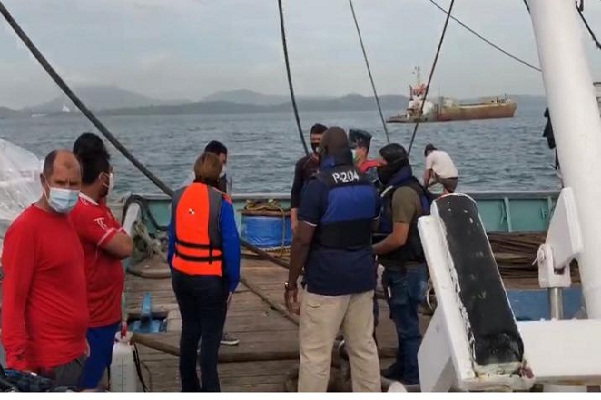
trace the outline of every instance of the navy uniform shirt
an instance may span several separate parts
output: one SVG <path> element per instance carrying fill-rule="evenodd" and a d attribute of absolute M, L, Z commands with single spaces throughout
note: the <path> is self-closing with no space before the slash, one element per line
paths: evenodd
<path fill-rule="evenodd" d="M 372 255 L 371 245 L 352 250 L 323 247 L 312 243 L 305 266 L 304 282 L 308 291 L 315 294 L 335 296 L 361 293 L 375 289 L 374 259 Z M 313 179 L 308 182 L 303 191 L 298 214 L 299 220 L 315 226 L 318 231 L 320 222 L 327 211 L 329 220 L 336 219 L 340 221 L 369 218 L 376 220 L 379 218 L 381 202 L 376 189 L 371 185 L 363 185 L 333 189 L 329 189 L 326 184 L 317 179 Z M 331 196 L 332 190 L 345 190 L 344 196 Z M 338 199 L 333 203 L 329 203 L 332 198 Z"/>

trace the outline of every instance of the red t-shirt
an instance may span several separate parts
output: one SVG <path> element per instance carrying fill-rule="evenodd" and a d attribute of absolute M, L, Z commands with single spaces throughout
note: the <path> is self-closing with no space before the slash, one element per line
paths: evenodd
<path fill-rule="evenodd" d="M 84 254 L 78 237 L 70 220 L 62 215 L 49 213 L 32 204 L 8 228 L 5 235 L 2 258 L 4 277 L 2 284 L 2 342 L 5 348 L 7 367 L 19 370 L 29 369 L 35 371 L 41 368 L 50 368 L 67 363 L 84 354 L 86 347 L 85 337 L 89 319 L 88 309 L 86 303 L 86 288 L 84 270 Z"/>
<path fill-rule="evenodd" d="M 119 322 L 122 318 L 121 307 L 121 300 L 124 284 L 124 273 L 121 261 L 102 249 L 122 228 L 106 205 L 102 203 L 99 204 L 81 193 L 79 200 L 70 215 L 82 244 L 85 257 L 85 272 L 87 284 L 88 305 L 90 314 L 90 327 L 102 327 Z"/>
<path fill-rule="evenodd" d="M 368 169 L 376 167 L 376 168 L 380 166 L 381 162 L 377 160 L 367 160 L 358 166 L 359 171 L 362 173 L 366 173 Z"/>

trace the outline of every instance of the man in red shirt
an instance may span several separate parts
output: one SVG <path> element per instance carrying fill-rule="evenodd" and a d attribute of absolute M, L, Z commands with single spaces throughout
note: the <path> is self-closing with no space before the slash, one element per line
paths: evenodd
<path fill-rule="evenodd" d="M 349 129 L 349 141 L 353 150 L 355 165 L 361 173 L 365 174 L 370 181 L 375 184 L 378 181 L 377 168 L 382 163 L 378 160 L 372 160 L 368 159 L 370 143 L 372 136 L 367 131 L 356 129 Z"/>
<path fill-rule="evenodd" d="M 92 389 L 98 387 L 105 371 L 112 363 L 112 348 L 115 335 L 121 325 L 122 315 L 121 300 L 124 284 L 124 273 L 121 260 L 132 255 L 133 241 L 116 220 L 106 205 L 106 199 L 113 185 L 113 173 L 109 162 L 110 156 L 101 138 L 91 133 L 84 133 L 74 143 L 74 152 L 78 157 L 82 165 L 82 187 L 77 204 L 70 215 L 83 247 L 85 259 L 85 272 L 87 287 L 87 303 L 90 314 L 90 320 L 86 336 L 90 346 L 90 356 L 85 363 L 81 384 L 83 389 Z"/>
<path fill-rule="evenodd" d="M 78 237 L 67 215 L 76 204 L 81 184 L 81 168 L 75 156 L 68 150 L 50 152 L 45 158 L 41 180 L 44 193 L 37 202 L 25 209 L 8 228 L 5 237 L 2 258 L 4 273 L 2 296 L 2 340 L 6 353 L 7 366 L 12 369 L 35 372 L 54 380 L 56 386 L 77 386 L 87 351 L 85 335 L 89 317 L 86 301 L 86 289 L 84 271 L 84 254 Z"/>

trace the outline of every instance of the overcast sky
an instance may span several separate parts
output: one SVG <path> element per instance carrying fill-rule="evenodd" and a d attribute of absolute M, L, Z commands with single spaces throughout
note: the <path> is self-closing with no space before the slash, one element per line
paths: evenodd
<path fill-rule="evenodd" d="M 5 4 L 39 48 L 72 85 L 114 85 L 155 98 L 199 100 L 215 91 L 245 88 L 270 94 L 287 94 L 287 85 L 280 40 L 277 0 L 4 0 Z M 301 95 L 339 95 L 350 93 L 370 94 L 370 87 L 347 0 L 284 0 L 289 47 L 295 90 Z M 379 93 L 406 94 L 413 67 L 420 65 L 424 80 L 431 65 L 445 16 L 426 0 L 355 0 L 355 5 Z M 543 94 L 541 75 L 519 64 L 488 46 L 451 21 L 433 84 L 434 93 L 457 97 L 472 97 L 501 94 Z M 538 63 L 531 22 L 522 0 L 457 0 L 452 14 L 505 49 L 534 64 Z M 18 107 L 42 102 L 58 95 L 58 90 L 17 39 L 6 23 L 0 33 L 0 105 Z M 585 2 L 585 14 L 593 28 L 601 37 L 601 1 Z M 601 79 L 601 53 L 587 40 L 594 79 Z M 437 0 L 446 8 L 449 0 Z"/>

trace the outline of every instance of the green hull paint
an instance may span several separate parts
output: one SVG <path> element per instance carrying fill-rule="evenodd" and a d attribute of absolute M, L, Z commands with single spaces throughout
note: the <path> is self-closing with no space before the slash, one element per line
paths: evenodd
<path fill-rule="evenodd" d="M 487 232 L 546 232 L 554 207 L 559 192 L 475 192 L 467 194 L 476 200 L 480 215 Z M 169 223 L 170 215 L 170 201 L 167 196 L 154 194 L 141 196 L 146 200 L 150 212 L 158 225 L 165 226 Z M 273 193 L 257 193 L 255 194 L 240 194 L 232 196 L 238 227 L 240 227 L 240 211 L 245 206 L 246 200 L 266 200 L 270 199 L 277 200 L 284 209 L 289 207 L 289 195 Z M 149 233 L 154 233 L 155 229 L 149 218 L 145 214 L 144 221 Z"/>

